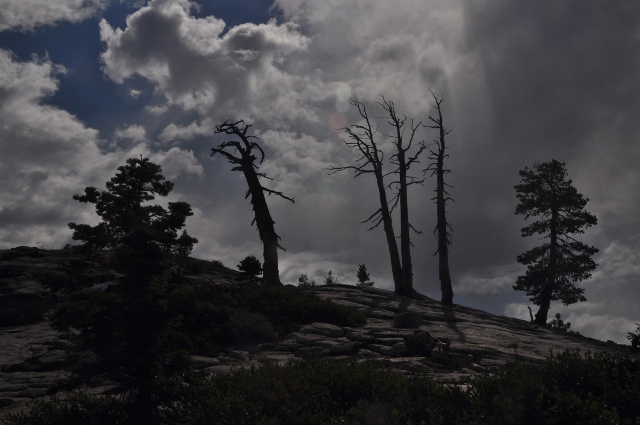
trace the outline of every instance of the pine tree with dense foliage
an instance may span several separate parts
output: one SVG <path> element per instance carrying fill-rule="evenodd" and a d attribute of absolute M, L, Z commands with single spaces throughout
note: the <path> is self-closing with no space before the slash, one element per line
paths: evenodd
<path fill-rule="evenodd" d="M 358 280 L 357 286 L 366 287 L 370 287 L 374 285 L 374 284 L 375 283 L 370 281 L 370 275 L 367 270 L 365 265 L 364 264 L 360 265 L 359 266 L 356 276 Z"/>
<path fill-rule="evenodd" d="M 263 269 L 262 265 L 260 261 L 256 256 L 250 255 L 241 260 L 237 267 L 243 274 L 248 277 L 251 282 L 255 282 L 258 276 L 263 273 Z"/>
<path fill-rule="evenodd" d="M 298 287 L 302 288 L 306 288 L 315 287 L 316 284 L 315 281 L 309 281 L 307 274 L 303 274 L 299 277 L 298 282 Z"/>
<path fill-rule="evenodd" d="M 583 197 L 567 178 L 565 164 L 554 159 L 548 162 L 535 163 L 531 169 L 527 167 L 520 171 L 521 183 L 514 186 L 519 202 L 514 213 L 524 215 L 525 220 L 534 217 L 538 219 L 521 229 L 522 236 L 542 235 L 546 242 L 518 256 L 516 261 L 528 267 L 525 274 L 518 277 L 514 289 L 526 292 L 533 303 L 540 306 L 534 322 L 545 326 L 551 301 L 560 300 L 565 305 L 586 301 L 583 288 L 576 287 L 576 283 L 591 277 L 591 273 L 597 266 L 592 257 L 599 250 L 574 239 L 572 235 L 584 233 L 585 229 L 597 224 L 597 218 L 585 210 L 588 199 Z"/>
<path fill-rule="evenodd" d="M 103 291 L 80 291 L 71 294 L 70 299 L 54 318 L 54 326 L 65 332 L 73 354 L 82 357 L 97 360 L 91 370 L 94 378 L 116 383 L 118 389 L 132 399 L 134 408 L 132 415 L 143 423 L 153 423 L 157 404 L 153 389 L 159 381 L 170 379 L 184 369 L 187 362 L 184 352 L 180 351 L 180 340 L 176 332 L 178 318 L 168 315 L 166 295 L 171 290 L 168 277 L 177 257 L 188 256 L 196 240 L 183 230 L 186 218 L 192 214 L 189 204 L 182 202 L 168 202 L 168 209 L 148 203 L 158 196 L 167 196 L 174 186 L 161 175 L 161 167 L 145 158 L 131 158 L 106 185 L 106 191 L 100 191 L 94 187 L 87 187 L 82 195 L 77 195 L 73 198 L 80 202 L 93 204 L 102 221 L 96 225 L 70 223 L 74 240 L 83 241 L 82 250 L 118 273 L 118 277 Z"/>

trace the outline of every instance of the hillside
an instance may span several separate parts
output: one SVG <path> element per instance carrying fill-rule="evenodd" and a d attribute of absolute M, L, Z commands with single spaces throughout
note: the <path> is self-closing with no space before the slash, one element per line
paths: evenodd
<path fill-rule="evenodd" d="M 467 307 L 443 308 L 438 302 L 425 297 L 420 300 L 407 299 L 384 290 L 340 285 L 314 287 L 306 290 L 339 304 L 355 307 L 366 315 L 368 322 L 362 327 L 341 327 L 324 323 L 315 323 L 302 326 L 276 342 L 249 346 L 226 347 L 217 357 L 196 357 L 201 367 L 212 373 L 223 372 L 232 368 L 259 365 L 267 360 L 282 363 L 292 359 L 315 355 L 342 359 L 352 357 L 373 362 L 406 373 L 426 374 L 440 380 L 451 381 L 462 376 L 491 369 L 515 358 L 530 362 L 540 362 L 548 356 L 550 350 L 560 352 L 569 349 L 604 351 L 620 354 L 628 353 L 628 347 L 599 341 L 578 335 L 548 330 L 518 319 L 497 316 Z M 19 247 L 11 250 L 0 250 L 0 407 L 0 414 L 23 409 L 27 401 L 44 397 L 56 383 L 60 383 L 68 374 L 63 367 L 64 354 L 55 343 L 56 333 L 47 323 L 47 315 L 64 300 L 45 290 L 34 278 L 40 271 L 55 271 L 59 265 L 68 263 L 74 257 L 67 251 Z M 239 273 L 212 262 L 195 260 L 188 279 L 213 284 L 233 284 L 241 278 Z M 98 291 L 106 282 L 110 271 L 96 268 L 95 274 L 102 277 L 95 286 Z"/>

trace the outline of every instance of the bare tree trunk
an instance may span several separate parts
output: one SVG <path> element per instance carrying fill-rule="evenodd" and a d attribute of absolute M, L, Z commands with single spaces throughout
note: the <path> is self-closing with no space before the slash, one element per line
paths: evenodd
<path fill-rule="evenodd" d="M 380 104 L 385 110 L 389 117 L 388 123 L 392 125 L 395 131 L 395 143 L 396 151 L 390 160 L 397 166 L 395 173 L 399 179 L 391 184 L 397 187 L 396 201 L 400 204 L 400 234 L 401 266 L 401 277 L 400 288 L 396 288 L 396 293 L 413 298 L 415 292 L 413 285 L 413 273 L 412 269 L 410 232 L 411 228 L 418 233 L 410 224 L 408 208 L 408 187 L 412 184 L 422 184 L 423 180 L 419 180 L 409 176 L 407 172 L 413 162 L 416 162 L 418 157 L 426 147 L 421 141 L 416 153 L 410 157 L 406 156 L 414 140 L 415 133 L 420 124 L 415 125 L 411 122 L 411 133 L 405 147 L 403 138 L 405 127 L 406 117 L 401 118 L 397 116 L 393 102 L 386 101 L 383 96 L 383 100 Z"/>
<path fill-rule="evenodd" d="M 380 201 L 380 208 L 363 223 L 372 222 L 371 230 L 383 224 L 390 256 L 395 289 L 396 293 L 412 297 L 416 295 L 412 282 L 412 268 L 410 252 L 411 246 L 409 229 L 414 229 L 409 222 L 408 211 L 407 186 L 424 181 L 407 176 L 407 170 L 425 148 L 424 143 L 419 141 L 417 153 L 407 159 L 406 153 L 411 147 L 417 129 L 420 123 L 414 126 L 412 121 L 411 134 L 407 147 L 403 146 L 403 136 L 406 117 L 398 118 L 395 112 L 394 103 L 386 101 L 383 96 L 383 102 L 376 102 L 383 107 L 388 114 L 390 120 L 387 122 L 396 130 L 395 143 L 397 152 L 391 157 L 391 161 L 397 166 L 396 170 L 385 174 L 383 170 L 383 161 L 384 153 L 378 150 L 374 137 L 375 131 L 372 127 L 364 104 L 355 99 L 351 98 L 351 104 L 357 107 L 360 115 L 365 121 L 365 125 L 356 124 L 344 129 L 353 141 L 344 141 L 348 147 L 358 149 L 363 156 L 358 160 L 363 164 L 328 168 L 332 174 L 339 171 L 354 170 L 356 177 L 363 174 L 371 173 L 375 175 Z M 401 234 L 401 246 L 398 250 L 391 214 L 397 204 L 400 204 Z M 389 201 L 385 190 L 390 186 L 394 186 L 398 189 L 396 195 Z M 390 174 L 399 175 L 398 180 L 388 185 L 384 183 L 384 177 Z"/>
<path fill-rule="evenodd" d="M 243 121 L 232 122 L 227 121 L 216 127 L 216 133 L 224 133 L 238 137 L 242 141 L 234 141 L 224 142 L 216 148 L 212 148 L 212 155 L 221 154 L 231 163 L 237 165 L 231 170 L 236 171 L 242 170 L 248 185 L 248 191 L 245 197 L 251 196 L 250 200 L 254 213 L 254 218 L 263 246 L 263 282 L 268 285 L 281 285 L 278 267 L 278 248 L 283 249 L 279 243 L 279 237 L 275 231 L 274 222 L 270 214 L 264 193 L 277 195 L 294 203 L 292 198 L 287 197 L 280 192 L 266 188 L 260 182 L 259 177 L 268 177 L 256 171 L 258 167 L 255 163 L 256 157 L 252 152 L 255 148 L 262 154 L 260 164 L 264 158 L 264 152 L 257 142 L 250 140 L 258 138 L 247 134 L 250 125 L 244 125 Z M 224 149 L 233 148 L 239 155 L 234 155 Z"/>
<path fill-rule="evenodd" d="M 447 156 L 446 151 L 445 136 L 450 132 L 444 127 L 441 109 L 442 99 L 438 99 L 432 91 L 431 93 L 436 103 L 436 107 L 438 114 L 438 118 L 428 117 L 435 124 L 429 127 L 439 130 L 439 137 L 435 140 L 438 148 L 437 151 L 431 151 L 431 158 L 435 160 L 425 171 L 432 170 L 432 175 L 435 174 L 437 179 L 436 192 L 437 223 L 435 231 L 437 238 L 437 244 L 438 248 L 436 252 L 439 256 L 439 278 L 441 285 L 441 305 L 453 305 L 453 294 L 451 278 L 449 268 L 449 252 L 448 247 L 451 242 L 450 225 L 447 221 L 446 216 L 446 202 L 451 199 L 445 188 L 444 174 L 451 172 L 444 168 L 444 160 Z"/>
<path fill-rule="evenodd" d="M 388 204 L 382 173 L 376 173 L 376 179 L 378 188 L 381 207 L 380 211 L 390 256 L 391 265 L 394 282 L 394 288 L 396 293 L 401 293 L 403 286 L 402 284 L 403 270 L 401 263 L 391 216 Z"/>
<path fill-rule="evenodd" d="M 407 181 L 407 177 L 405 155 L 401 145 L 399 145 L 397 154 L 399 173 L 399 193 L 400 213 L 401 243 L 402 267 L 401 294 L 407 296 L 412 296 L 414 292 L 413 285 L 413 276 L 411 258 L 410 252 L 411 248 L 410 235 L 410 227 L 408 210 Z"/>
<path fill-rule="evenodd" d="M 441 293 L 442 297 L 441 302 L 444 305 L 453 305 L 453 294 L 452 285 L 449 268 L 448 253 L 449 238 L 448 229 L 448 224 L 446 219 L 445 196 L 443 173 L 443 165 L 444 149 L 441 148 L 438 156 L 437 173 L 437 192 L 436 196 L 437 212 L 438 252 L 439 258 L 439 278 L 441 285 Z M 444 136 L 441 131 L 442 146 L 444 147 Z"/>
<path fill-rule="evenodd" d="M 275 223 L 271 216 L 267 205 L 262 186 L 259 181 L 257 174 L 252 164 L 243 167 L 243 171 L 248 184 L 255 218 L 255 222 L 263 245 L 263 282 L 268 285 L 280 285 L 282 284 L 279 278 L 278 257 L 279 237 L 275 231 L 274 225 Z"/>
<path fill-rule="evenodd" d="M 549 259 L 549 264 L 546 273 L 546 284 L 541 294 L 541 301 L 539 310 L 536 314 L 535 323 L 542 325 L 546 325 L 552 296 L 555 285 L 556 277 L 557 259 L 558 255 L 557 251 L 558 247 L 557 238 L 557 227 L 558 213 L 557 209 L 552 209 L 551 213 L 550 232 Z"/>

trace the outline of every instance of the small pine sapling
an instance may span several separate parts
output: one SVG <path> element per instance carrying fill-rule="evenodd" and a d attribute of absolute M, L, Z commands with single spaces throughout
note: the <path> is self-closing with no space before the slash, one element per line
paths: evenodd
<path fill-rule="evenodd" d="M 364 287 L 371 287 L 375 284 L 368 279 L 370 279 L 370 275 L 367 270 L 365 265 L 363 265 L 365 264 L 359 265 L 359 270 L 358 268 L 357 275 L 358 281 L 357 286 Z"/>
<path fill-rule="evenodd" d="M 334 277 L 333 277 L 331 269 L 328 273 L 325 283 L 326 285 L 339 284 L 338 279 Z"/>
<path fill-rule="evenodd" d="M 256 281 L 257 277 L 263 272 L 261 263 L 259 259 L 253 255 L 249 255 L 242 260 L 237 266 L 238 270 L 242 272 L 244 276 L 247 276 L 252 283 Z"/>
<path fill-rule="evenodd" d="M 555 315 L 555 319 L 553 319 L 549 322 L 548 323 L 548 327 L 552 329 L 557 329 L 568 333 L 571 326 L 571 322 L 565 322 L 561 319 L 561 315 L 560 313 L 556 313 Z"/>
<path fill-rule="evenodd" d="M 309 280 L 306 274 L 303 274 L 299 277 L 298 282 L 298 287 L 305 288 L 315 287 L 316 284 L 315 281 L 309 281 Z"/>

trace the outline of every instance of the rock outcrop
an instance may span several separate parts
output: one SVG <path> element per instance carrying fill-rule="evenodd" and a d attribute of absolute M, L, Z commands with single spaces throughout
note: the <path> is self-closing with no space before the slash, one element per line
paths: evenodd
<path fill-rule="evenodd" d="M 221 373 L 239 367 L 257 366 L 268 361 L 282 363 L 307 356 L 318 356 L 374 362 L 406 374 L 416 373 L 447 381 L 478 372 L 490 370 L 516 358 L 530 362 L 542 362 L 551 351 L 559 352 L 567 349 L 600 350 L 623 354 L 629 351 L 628 347 L 599 341 L 578 335 L 552 331 L 518 319 L 497 316 L 464 306 L 443 307 L 438 302 L 425 297 L 420 300 L 406 298 L 385 290 L 341 285 L 330 285 L 305 289 L 335 303 L 357 308 L 367 316 L 369 322 L 360 328 L 341 327 L 325 323 L 313 323 L 304 326 L 275 343 L 229 348 L 216 357 L 193 356 L 199 367 L 211 373 Z M 26 295 L 49 300 L 35 306 L 25 302 L 15 310 L 0 310 L 0 317 L 8 317 L 0 329 L 0 414 L 23 409 L 28 401 L 43 397 L 67 377 L 63 353 L 56 344 L 56 333 L 48 324 L 46 311 L 56 307 L 57 295 L 49 293 L 33 279 L 33 271 L 52 270 L 70 257 L 64 250 L 49 251 L 20 248 L 0 252 L 0 271 L 10 271 L 0 276 L 0 308 Z M 195 279 L 215 283 L 233 283 L 239 278 L 237 273 L 220 265 L 202 261 Z"/>

